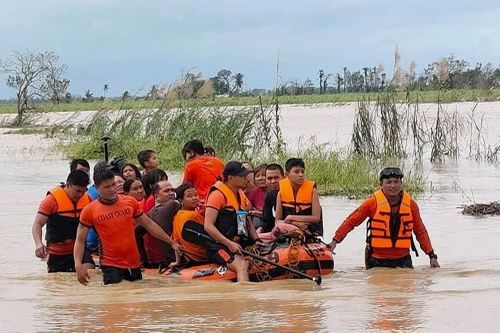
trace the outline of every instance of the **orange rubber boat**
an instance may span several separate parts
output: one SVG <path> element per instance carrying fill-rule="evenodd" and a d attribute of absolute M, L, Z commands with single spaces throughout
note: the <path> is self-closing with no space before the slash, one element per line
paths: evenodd
<path fill-rule="evenodd" d="M 262 256 L 280 265 L 288 267 L 306 274 L 312 277 L 326 275 L 332 273 L 334 266 L 333 256 L 327 245 L 320 243 L 310 243 L 300 245 L 280 244 L 267 254 Z M 225 267 L 214 263 L 208 263 L 179 269 L 173 272 L 169 270 L 161 271 L 160 274 L 167 275 L 179 275 L 182 279 L 205 280 L 220 281 L 225 280 L 234 281 L 238 280 L 236 274 Z M 249 273 L 250 281 L 256 282 L 273 280 L 302 278 L 284 269 L 251 257 L 247 257 L 250 266 Z M 158 269 L 147 269 L 146 272 L 158 272 Z"/>

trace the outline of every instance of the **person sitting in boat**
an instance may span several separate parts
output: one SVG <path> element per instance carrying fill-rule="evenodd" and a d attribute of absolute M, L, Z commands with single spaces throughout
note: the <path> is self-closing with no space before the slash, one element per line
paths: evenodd
<path fill-rule="evenodd" d="M 321 207 L 319 201 L 319 194 L 314 181 L 305 179 L 305 164 L 303 160 L 299 158 L 291 158 L 285 163 L 286 177 L 279 182 L 279 190 L 276 203 L 276 222 L 275 226 L 271 232 L 265 235 L 261 233 L 260 238 L 267 240 L 272 240 L 280 236 L 296 230 L 301 230 L 308 236 L 323 236 L 323 227 L 321 213 Z"/>
<path fill-rule="evenodd" d="M 137 158 L 140 165 L 143 168 L 142 173 L 142 177 L 150 171 L 159 168 L 160 164 L 160 162 L 155 151 L 154 150 L 146 149 L 148 150 L 143 150 L 138 153 Z"/>
<path fill-rule="evenodd" d="M 168 175 L 164 170 L 160 169 L 152 169 L 148 173 L 144 175 L 143 180 L 145 196 L 143 210 L 143 212 L 147 214 L 154 207 L 155 203 L 155 197 L 152 192 L 153 186 L 159 182 L 168 180 Z"/>
<path fill-rule="evenodd" d="M 265 197 L 267 191 L 266 178 L 265 174 L 267 165 L 265 164 L 261 164 L 255 168 L 253 173 L 254 177 L 253 182 L 254 180 L 255 187 L 244 192 L 252 205 L 253 209 L 249 214 L 254 222 L 254 226 L 258 229 L 258 228 L 262 227 L 262 213 L 264 205 Z"/>
<path fill-rule="evenodd" d="M 248 264 L 241 252 L 243 246 L 258 240 L 256 232 L 252 222 L 247 220 L 247 212 L 251 209 L 251 205 L 242 190 L 246 181 L 246 177 L 250 171 L 244 168 L 241 162 L 235 161 L 230 161 L 226 165 L 223 171 L 223 181 L 218 183 L 211 187 L 207 200 L 204 224 L 204 229 L 212 239 L 219 243 L 207 242 L 207 254 L 214 261 L 222 265 L 226 265 L 229 269 L 237 273 L 237 277 L 238 281 L 248 281 Z"/>
<path fill-rule="evenodd" d="M 132 179 L 130 178 L 126 180 L 125 181 L 123 185 L 124 194 L 133 198 L 138 202 L 142 210 L 144 205 L 144 201 L 145 195 L 144 187 L 142 181 L 139 179 Z"/>
<path fill-rule="evenodd" d="M 144 227 L 137 225 L 135 228 L 135 235 L 138 248 L 141 259 L 142 266 L 146 268 L 156 268 L 160 266 L 166 266 L 175 260 L 174 251 L 170 245 L 152 236 Z M 155 206 L 146 214 L 170 236 L 172 233 L 172 225 L 174 216 L 180 208 L 180 204 L 175 199 L 175 194 L 173 186 L 167 180 L 161 180 L 154 185 L 152 190 L 155 200 Z"/>
<path fill-rule="evenodd" d="M 88 230 L 93 227 L 96 229 L 100 244 L 100 267 L 102 271 L 104 284 L 120 283 L 123 279 L 133 281 L 142 279 L 139 256 L 134 235 L 134 227 L 136 223 L 143 226 L 155 237 L 168 243 L 177 251 L 181 250 L 179 244 L 171 239 L 159 226 L 143 213 L 137 200 L 129 196 L 123 196 L 117 195 L 114 174 L 110 169 L 104 169 L 93 175 L 94 181 L 99 191 L 99 198 L 84 207 L 80 215 L 80 222 L 77 231 L 74 254 L 75 267 L 78 281 L 83 284 L 88 284 L 90 277 L 86 267 L 82 265 L 82 259 L 84 252 L 84 246 Z"/>
<path fill-rule="evenodd" d="M 183 158 L 187 162 L 184 168 L 184 175 L 182 183 L 189 183 L 193 184 L 197 191 L 200 199 L 200 214 L 204 212 L 203 205 L 210 189 L 218 180 L 222 179 L 222 172 L 224 168 L 224 164 L 223 161 L 216 157 L 208 154 L 206 149 L 201 141 L 197 140 L 191 140 L 185 144 L 181 151 Z"/>
<path fill-rule="evenodd" d="M 35 255 L 39 258 L 44 259 L 48 256 L 47 264 L 48 272 L 75 272 L 75 263 L 73 257 L 73 247 L 75 242 L 80 213 L 84 207 L 90 203 L 91 199 L 86 192 L 89 181 L 89 177 L 86 172 L 75 169 L 68 176 L 65 185 L 58 186 L 50 190 L 40 204 L 32 228 L 32 232 L 36 248 Z M 94 268 L 94 263 L 88 249 L 84 248 L 80 261 L 88 268 Z M 46 224 L 46 247 L 42 241 L 42 228 Z"/>
<path fill-rule="evenodd" d="M 422 221 L 417 203 L 404 191 L 402 182 L 403 174 L 400 168 L 390 167 L 382 169 L 379 176 L 380 189 L 362 203 L 355 211 L 350 214 L 337 230 L 330 245 L 332 253 L 338 243 L 342 242 L 349 232 L 368 218 L 365 258 L 366 269 L 377 267 L 394 267 L 413 268 L 410 252 L 410 247 L 416 251 L 413 241 L 413 234 L 415 234 L 422 250 L 430 257 L 430 267 L 439 267 L 437 256 L 434 252 L 428 233 Z"/>
<path fill-rule="evenodd" d="M 124 180 L 131 178 L 136 179 L 134 178 L 142 179 L 142 176 L 138 168 L 135 164 L 131 163 L 125 163 L 122 167 L 121 171 L 120 172 L 121 175 Z"/>
<path fill-rule="evenodd" d="M 262 224 L 260 230 L 258 228 L 258 233 L 265 233 L 270 232 L 274 228 L 275 224 L 276 205 L 277 197 L 279 190 L 279 182 L 283 179 L 284 175 L 284 171 L 281 165 L 275 163 L 271 163 L 266 167 L 265 172 L 267 191 L 265 196 L 263 209 L 262 212 Z"/>
<path fill-rule="evenodd" d="M 206 248 L 200 245 L 200 241 L 195 243 L 188 240 L 193 238 L 193 235 L 186 231 L 187 228 L 203 233 L 204 218 L 197 210 L 199 203 L 199 198 L 196 190 L 192 184 L 188 183 L 184 183 L 178 187 L 175 191 L 177 199 L 181 205 L 181 209 L 176 214 L 174 218 L 173 225 L 172 239 L 176 241 L 182 246 L 183 250 L 182 256 L 189 262 L 195 262 L 206 261 L 208 258 Z"/>

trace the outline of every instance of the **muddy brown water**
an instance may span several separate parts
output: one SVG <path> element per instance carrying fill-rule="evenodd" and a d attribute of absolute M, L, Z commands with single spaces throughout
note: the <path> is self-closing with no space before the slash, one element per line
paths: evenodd
<path fill-rule="evenodd" d="M 6 130 L 0 130 L 0 180 L 1 186 L 0 271 L 0 332 L 146 331 L 286 331 L 303 332 L 384 331 L 441 332 L 446 330 L 463 332 L 497 331 L 500 302 L 500 217 L 476 218 L 462 215 L 458 206 L 471 200 L 486 202 L 498 199 L 500 191 L 500 169 L 495 165 L 473 162 L 463 159 L 438 165 L 425 164 L 429 190 L 418 198 L 422 215 L 442 268 L 429 269 L 427 256 L 413 257 L 415 270 L 396 270 L 378 269 L 367 271 L 363 269 L 364 226 L 357 228 L 337 247 L 335 259 L 336 273 L 325 277 L 320 287 L 306 280 L 290 280 L 261 283 L 231 283 L 190 281 L 146 275 L 144 281 L 103 287 L 99 271 L 93 272 L 90 286 L 79 285 L 74 274 L 47 274 L 45 264 L 34 257 L 34 246 L 31 234 L 31 226 L 38 204 L 48 189 L 64 179 L 68 171 L 68 162 L 55 152 L 51 142 L 39 136 L 6 134 Z M 345 142 L 351 125 L 352 113 L 340 107 L 294 107 L 284 110 L 283 122 L 285 136 L 291 140 L 317 133 L 319 141 Z M 325 217 L 326 237 L 328 241 L 340 223 L 361 201 L 326 196 L 322 201 Z M 481 107 L 486 110 L 488 123 L 494 130 L 498 123 L 498 114 L 492 111 L 500 105 L 495 103 L 484 103 Z M 179 175 L 172 175 L 173 183 L 179 182 Z"/>

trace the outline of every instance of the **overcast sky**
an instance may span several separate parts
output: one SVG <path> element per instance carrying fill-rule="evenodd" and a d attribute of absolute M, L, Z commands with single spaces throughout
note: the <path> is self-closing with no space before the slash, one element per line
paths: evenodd
<path fill-rule="evenodd" d="M 398 43 L 404 66 L 415 59 L 418 72 L 435 59 L 452 54 L 473 64 L 491 62 L 497 67 L 500 63 L 500 0 L 476 0 L 472 1 L 450 0 L 431 1 L 377 0 L 282 1 L 194 0 L 171 1 L 147 0 L 0 0 L 0 57 L 8 57 L 13 50 L 54 51 L 68 67 L 69 92 L 82 95 L 86 89 L 91 89 L 96 96 L 101 94 L 103 85 L 109 83 L 109 95 L 119 95 L 126 90 L 140 94 L 156 83 L 171 83 L 185 71 L 202 72 L 206 78 L 213 76 L 222 68 L 244 74 L 245 88 L 272 88 L 276 81 L 276 63 L 279 58 L 282 79 L 315 80 L 319 68 L 334 74 L 341 71 L 344 66 L 353 69 L 384 63 L 388 74 L 392 74 L 392 62 L 394 47 Z M 0 98 L 14 97 L 14 91 L 5 85 L 5 76 L 1 75 Z"/>

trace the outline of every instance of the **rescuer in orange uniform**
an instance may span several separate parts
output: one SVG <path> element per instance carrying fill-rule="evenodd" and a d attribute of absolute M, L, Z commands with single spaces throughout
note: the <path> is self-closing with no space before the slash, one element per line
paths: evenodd
<path fill-rule="evenodd" d="M 418 206 L 408 193 L 402 190 L 402 185 L 403 172 L 398 168 L 390 167 L 382 170 L 379 177 L 381 188 L 366 200 L 352 213 L 346 219 L 337 230 L 330 245 L 332 252 L 338 243 L 342 242 L 348 233 L 368 218 L 365 260 L 366 268 L 381 267 L 396 267 L 413 268 L 410 252 L 410 248 L 418 254 L 411 235 L 415 234 L 421 248 L 430 257 L 430 266 L 433 268 L 440 267 L 426 229 L 421 219 Z"/>

